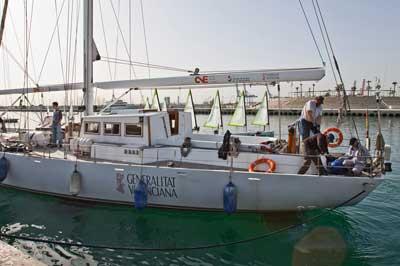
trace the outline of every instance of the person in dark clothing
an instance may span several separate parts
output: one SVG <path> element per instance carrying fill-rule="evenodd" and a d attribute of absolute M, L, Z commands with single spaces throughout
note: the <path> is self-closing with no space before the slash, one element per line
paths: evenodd
<path fill-rule="evenodd" d="M 52 131 L 52 144 L 55 146 L 61 146 L 62 142 L 61 126 L 62 116 L 62 112 L 63 111 L 59 110 L 58 102 L 53 102 L 52 105 L 54 110 L 53 112 L 52 127 L 51 125 Z"/>
<path fill-rule="evenodd" d="M 316 165 L 317 169 L 318 169 L 319 175 L 327 175 L 327 170 L 325 169 L 319 156 L 325 154 L 329 154 L 328 148 L 328 144 L 334 140 L 334 134 L 325 135 L 321 133 L 319 133 L 307 138 L 303 141 L 304 145 L 304 162 L 301 168 L 299 169 L 298 174 L 305 174 L 308 170 L 312 162 Z"/>

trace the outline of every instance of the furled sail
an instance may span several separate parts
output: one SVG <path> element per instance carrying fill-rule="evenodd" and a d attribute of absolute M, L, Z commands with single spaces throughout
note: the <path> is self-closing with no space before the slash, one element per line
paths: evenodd
<path fill-rule="evenodd" d="M 153 110 L 161 111 L 161 107 L 160 103 L 157 89 L 155 89 L 154 92 L 151 104 L 150 109 L 155 109 Z"/>
<path fill-rule="evenodd" d="M 236 107 L 233 115 L 229 123 L 229 126 L 232 126 L 243 127 L 247 125 L 246 113 L 245 102 L 245 94 L 244 90 L 243 90 L 240 96 L 238 103 Z"/>
<path fill-rule="evenodd" d="M 212 108 L 209 116 L 207 120 L 204 125 L 204 127 L 214 128 L 218 128 L 223 126 L 222 118 L 221 114 L 221 110 L 220 101 L 219 91 L 217 91 L 216 95 L 215 95 Z"/>
<path fill-rule="evenodd" d="M 256 116 L 252 122 L 253 125 L 264 126 L 269 125 L 268 103 L 268 102 L 267 93 L 266 91 L 260 103 Z"/>
<path fill-rule="evenodd" d="M 195 109 L 192 94 L 191 90 L 189 88 L 189 91 L 186 102 L 184 109 L 184 112 L 189 112 L 191 113 L 192 121 L 192 125 L 193 129 L 197 130 L 198 128 L 197 119 L 195 113 Z"/>

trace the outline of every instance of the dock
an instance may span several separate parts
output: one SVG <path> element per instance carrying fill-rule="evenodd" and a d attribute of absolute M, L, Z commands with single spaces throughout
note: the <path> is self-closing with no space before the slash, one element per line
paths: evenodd
<path fill-rule="evenodd" d="M 8 265 L 29 266 L 45 266 L 45 264 L 26 254 L 12 246 L 2 241 L 0 241 L 0 265 Z"/>
<path fill-rule="evenodd" d="M 400 97 L 382 97 L 382 101 L 378 104 L 376 100 L 375 96 L 349 96 L 350 107 L 349 115 L 354 116 L 365 116 L 368 109 L 368 116 L 378 116 L 378 106 L 382 117 L 400 117 Z M 305 103 L 313 97 L 283 97 L 279 100 L 276 98 L 269 99 L 269 115 L 279 115 L 279 102 L 280 100 L 280 115 L 292 115 L 296 116 L 300 115 L 302 109 Z M 325 116 L 337 116 L 339 107 L 342 106 L 342 98 L 335 96 L 329 96 L 324 99 L 323 112 Z M 40 105 L 38 106 L 0 106 L 0 111 L 5 112 L 39 112 L 46 113 L 51 107 Z M 202 114 L 207 115 L 211 112 L 212 103 L 205 103 L 201 104 L 195 104 L 195 108 L 196 114 Z M 232 115 L 235 109 L 235 104 L 229 103 L 231 104 L 221 104 L 221 114 Z M 254 115 L 257 113 L 258 107 L 257 103 L 250 103 L 246 109 L 246 113 L 249 115 Z M 124 107 L 132 109 L 142 109 L 144 106 L 137 104 L 127 104 L 117 107 Z M 184 103 L 176 104 L 172 103 L 167 107 L 172 109 L 183 110 L 184 108 Z M 86 107 L 77 105 L 73 107 L 74 113 L 83 112 Z M 94 105 L 94 111 L 98 112 L 105 107 L 102 105 Z M 60 106 L 60 110 L 69 110 L 70 106 Z M 11 119 L 5 123 L 13 123 L 17 122 Z"/>

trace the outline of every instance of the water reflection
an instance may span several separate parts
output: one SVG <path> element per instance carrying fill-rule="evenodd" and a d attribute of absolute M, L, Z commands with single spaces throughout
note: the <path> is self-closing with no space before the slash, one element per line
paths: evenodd
<path fill-rule="evenodd" d="M 336 265 L 342 265 L 346 255 L 347 249 L 346 243 L 340 233 L 334 227 L 317 227 L 307 234 L 299 241 L 298 241 L 294 247 L 292 263 L 293 266 L 305 266 Z"/>

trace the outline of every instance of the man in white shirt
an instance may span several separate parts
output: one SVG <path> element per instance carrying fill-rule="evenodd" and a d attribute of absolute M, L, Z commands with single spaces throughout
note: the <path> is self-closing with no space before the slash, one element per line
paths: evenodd
<path fill-rule="evenodd" d="M 315 134 L 320 132 L 320 128 L 322 115 L 322 105 L 324 101 L 324 97 L 322 96 L 317 96 L 316 98 L 307 102 L 306 103 L 303 108 L 301 113 L 300 122 L 300 133 L 302 137 L 303 140 L 309 137 L 311 132 L 311 131 Z"/>
<path fill-rule="evenodd" d="M 360 143 L 358 139 L 354 137 L 350 139 L 349 147 L 350 146 L 348 151 L 346 155 L 347 156 L 345 160 L 343 162 L 343 166 L 349 169 L 353 175 L 358 176 L 361 174 L 364 169 L 366 165 L 367 160 L 370 156 L 369 151 Z"/>

